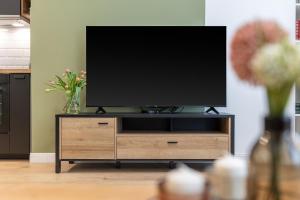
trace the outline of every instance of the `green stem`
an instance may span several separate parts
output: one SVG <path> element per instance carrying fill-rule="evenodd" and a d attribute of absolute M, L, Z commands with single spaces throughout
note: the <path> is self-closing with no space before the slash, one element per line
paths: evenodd
<path fill-rule="evenodd" d="M 281 159 L 280 150 L 281 146 L 280 148 L 281 133 L 270 133 L 272 134 L 271 145 L 271 147 L 270 145 L 272 155 L 271 156 L 271 170 L 270 185 L 270 189 L 268 197 L 268 199 L 277 200 L 281 200 L 279 180 L 280 172 L 280 168 L 279 170 Z M 292 83 L 288 83 L 278 88 L 267 88 L 267 92 L 269 107 L 270 117 L 276 117 L 274 118 L 283 117 L 286 106 L 288 102 L 293 85 Z"/>
<path fill-rule="evenodd" d="M 64 111 L 67 113 L 77 113 L 75 114 L 79 113 L 80 107 L 80 96 L 81 88 L 79 87 L 75 87 L 77 88 L 72 89 L 70 94 L 67 94 L 66 97 L 66 104 L 64 108 Z M 74 110 L 74 104 L 76 107 Z M 72 111 L 75 110 L 76 110 L 76 112 Z"/>
<path fill-rule="evenodd" d="M 267 92 L 269 107 L 270 116 L 273 117 L 282 117 L 284 113 L 286 105 L 287 105 L 293 84 L 287 84 L 283 86 L 278 88 L 267 88 Z"/>

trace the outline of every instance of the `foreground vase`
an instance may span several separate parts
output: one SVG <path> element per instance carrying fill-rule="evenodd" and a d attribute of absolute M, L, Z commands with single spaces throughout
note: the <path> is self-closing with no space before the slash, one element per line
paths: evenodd
<path fill-rule="evenodd" d="M 81 90 L 80 88 L 76 88 L 76 91 L 73 93 L 68 95 L 67 93 L 66 98 L 66 104 L 64 109 L 65 113 L 70 114 L 79 114 L 80 112 L 80 94 Z"/>
<path fill-rule="evenodd" d="M 296 148 L 293 142 L 290 130 L 291 122 L 289 118 L 277 118 L 265 117 L 265 131 L 254 146 L 250 155 L 249 168 L 249 172 L 247 196 L 247 200 L 276 200 L 289 199 L 293 200 L 300 199 L 300 153 Z"/>

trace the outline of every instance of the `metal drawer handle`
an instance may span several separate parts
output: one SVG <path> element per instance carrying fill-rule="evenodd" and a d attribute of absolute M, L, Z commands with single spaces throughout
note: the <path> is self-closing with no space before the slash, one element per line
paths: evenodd
<path fill-rule="evenodd" d="M 169 141 L 166 143 L 171 144 L 178 144 L 178 142 L 176 141 Z"/>
<path fill-rule="evenodd" d="M 105 126 L 109 124 L 108 122 L 100 122 L 97 124 Z"/>

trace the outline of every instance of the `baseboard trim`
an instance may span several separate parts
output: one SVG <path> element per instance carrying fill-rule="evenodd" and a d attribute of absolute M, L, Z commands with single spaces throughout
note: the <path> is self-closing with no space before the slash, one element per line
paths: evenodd
<path fill-rule="evenodd" d="M 30 163 L 54 163 L 55 161 L 55 153 L 30 153 Z"/>

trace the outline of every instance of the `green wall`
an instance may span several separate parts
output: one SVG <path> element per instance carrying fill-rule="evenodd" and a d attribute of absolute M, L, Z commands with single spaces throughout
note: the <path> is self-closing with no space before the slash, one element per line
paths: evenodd
<path fill-rule="evenodd" d="M 47 94 L 44 92 L 45 84 L 48 80 L 52 79 L 55 74 L 62 74 L 65 68 L 69 68 L 73 70 L 85 69 L 85 26 L 88 25 L 204 25 L 204 20 L 205 0 L 32 0 L 31 19 L 31 45 L 32 67 L 32 152 L 37 153 L 43 153 L 54 152 L 54 117 L 55 113 L 60 113 L 64 103 L 64 99 L 62 94 Z M 129 109 L 123 109 L 124 112 Z"/>

